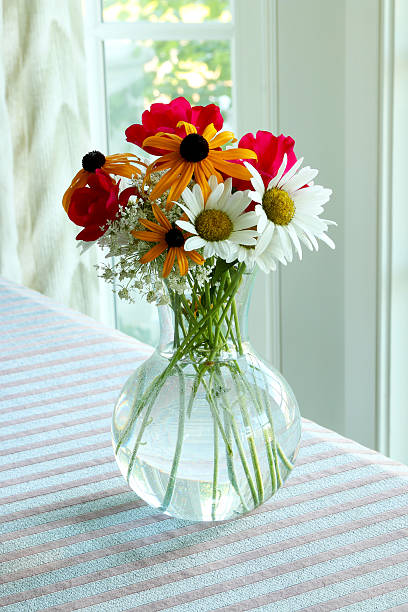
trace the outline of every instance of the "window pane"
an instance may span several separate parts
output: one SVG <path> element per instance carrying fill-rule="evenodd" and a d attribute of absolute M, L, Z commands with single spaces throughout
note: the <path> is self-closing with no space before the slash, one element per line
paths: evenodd
<path fill-rule="evenodd" d="M 229 41 L 212 40 L 208 41 L 154 41 L 106 40 L 105 45 L 106 84 L 108 111 L 108 128 L 110 148 L 111 153 L 122 151 L 125 144 L 124 130 L 133 123 L 139 123 L 143 111 L 154 102 L 169 102 L 173 97 L 184 96 L 194 105 L 218 104 L 224 116 L 226 127 L 231 127 L 231 89 L 230 48 Z M 127 144 L 127 150 L 132 151 L 132 146 Z"/>
<path fill-rule="evenodd" d="M 140 20 L 154 22 L 168 22 L 201 23 L 205 21 L 211 21 L 230 22 L 231 18 L 230 0 L 172 0 L 171 4 L 160 0 L 103 0 L 102 4 L 103 8 L 103 20 L 106 22 L 113 22 L 122 21 L 131 22 Z"/>
<path fill-rule="evenodd" d="M 110 153 L 127 152 L 138 152 L 135 146 L 126 142 L 124 131 L 130 125 L 141 121 L 142 112 L 154 102 L 169 102 L 173 97 L 184 96 L 194 105 L 205 105 L 211 103 L 219 105 L 224 116 L 226 129 L 232 129 L 230 43 L 223 40 L 199 41 L 160 41 L 106 40 L 104 44 L 106 75 L 109 147 Z M 136 304 L 129 305 L 117 299 L 118 328 L 144 341 L 154 345 L 157 339 L 157 327 L 156 308 L 139 299 Z"/>

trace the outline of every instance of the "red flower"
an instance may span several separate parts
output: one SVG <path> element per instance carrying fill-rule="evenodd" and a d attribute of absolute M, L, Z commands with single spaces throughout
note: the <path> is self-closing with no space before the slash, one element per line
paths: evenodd
<path fill-rule="evenodd" d="M 115 218 L 119 210 L 119 206 L 127 203 L 130 196 L 136 194 L 136 189 L 132 187 L 126 189 L 119 194 L 119 183 L 116 183 L 110 176 L 100 169 L 96 169 L 95 172 L 89 175 L 87 181 L 87 187 L 82 187 L 77 189 L 73 192 L 69 208 L 67 212 L 69 217 L 75 224 L 84 228 L 76 237 L 77 240 L 92 241 L 96 240 L 105 233 L 107 221 Z"/>
<path fill-rule="evenodd" d="M 278 138 L 271 133 L 266 131 L 258 131 L 255 137 L 252 133 L 245 134 L 239 142 L 239 147 L 253 150 L 257 155 L 257 160 L 252 159 L 247 161 L 257 169 L 261 176 L 266 188 L 270 181 L 277 173 L 282 163 L 284 155 L 287 154 L 287 163 L 285 173 L 293 166 L 297 159 L 293 149 L 295 142 L 290 136 L 285 137 L 282 133 Z M 251 182 L 233 178 L 233 186 L 238 190 L 252 189 Z M 247 210 L 252 210 L 255 206 L 251 203 Z"/>
<path fill-rule="evenodd" d="M 148 137 L 153 136 L 160 132 L 175 134 L 181 137 L 186 136 L 183 127 L 177 128 L 177 124 L 182 121 L 192 124 L 196 127 L 198 135 L 202 133 L 209 124 L 213 123 L 217 132 L 223 127 L 223 120 L 218 106 L 212 104 L 205 106 L 197 106 L 191 107 L 190 103 L 183 97 L 178 97 L 170 102 L 169 104 L 157 103 L 151 105 L 150 110 L 146 110 L 142 115 L 142 124 L 134 124 L 127 128 L 125 132 L 127 141 L 132 142 L 152 154 L 158 156 L 164 155 L 167 151 L 149 146 L 143 147 L 143 141 Z"/>

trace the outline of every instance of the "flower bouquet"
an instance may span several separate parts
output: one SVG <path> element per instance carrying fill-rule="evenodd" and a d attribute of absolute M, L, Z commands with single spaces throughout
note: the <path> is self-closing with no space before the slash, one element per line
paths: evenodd
<path fill-rule="evenodd" d="M 301 431 L 299 410 L 293 393 L 281 374 L 266 364 L 253 350 L 247 338 L 247 312 L 256 268 L 268 273 L 292 261 L 294 252 L 301 258 L 303 248 L 318 250 L 318 239 L 335 248 L 326 231 L 332 223 L 319 217 L 332 192 L 314 183 L 317 172 L 295 157 L 293 138 L 261 131 L 243 136 L 237 145 L 233 132 L 222 130 L 223 120 L 217 105 L 191 107 L 183 97 L 166 104 L 153 104 L 142 116 L 142 122 L 126 129 L 127 140 L 140 148 L 143 153 L 105 156 L 96 150 L 84 156 L 82 166 L 64 196 L 63 205 L 72 221 L 83 228 L 77 237 L 84 249 L 96 242 L 106 253 L 106 263 L 100 267 L 100 275 L 114 286 L 120 298 L 131 301 L 136 291 L 158 305 L 161 336 L 156 352 L 127 380 L 114 408 L 112 432 L 115 455 L 124 477 L 141 498 L 162 511 L 183 519 L 209 521 L 224 520 L 252 510 L 271 497 L 289 475 L 297 454 Z"/>

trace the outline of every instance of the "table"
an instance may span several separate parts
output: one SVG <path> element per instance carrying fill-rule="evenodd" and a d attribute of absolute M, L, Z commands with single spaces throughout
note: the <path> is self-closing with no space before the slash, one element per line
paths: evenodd
<path fill-rule="evenodd" d="M 110 440 L 110 416 L 115 397 L 129 374 L 151 351 L 150 347 L 57 304 L 37 293 L 0 278 L 0 417 L 2 422 L 0 452 L 0 604 L 6 611 L 147 611 L 170 610 L 174 612 L 272 610 L 280 612 L 345 610 L 349 611 L 408 610 L 408 468 L 317 425 L 305 419 L 302 445 L 297 466 L 286 484 L 271 501 L 245 517 L 217 525 L 190 523 L 165 516 L 145 504 L 128 488 L 115 463 Z"/>

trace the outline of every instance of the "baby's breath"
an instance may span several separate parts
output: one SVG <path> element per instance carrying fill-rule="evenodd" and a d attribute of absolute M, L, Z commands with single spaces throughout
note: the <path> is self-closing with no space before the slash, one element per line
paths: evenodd
<path fill-rule="evenodd" d="M 160 172 L 150 177 L 149 185 L 143 185 L 143 178 L 134 179 L 131 184 L 136 188 L 138 195 L 131 196 L 127 204 L 120 207 L 117 217 L 113 221 L 109 221 L 107 231 L 97 242 L 104 252 L 106 262 L 98 266 L 99 276 L 112 285 L 119 298 L 130 303 L 134 302 L 137 293 L 142 294 L 148 302 L 160 305 L 168 304 L 169 300 L 167 288 L 161 275 L 166 252 L 148 264 L 141 264 L 140 260 L 155 244 L 137 239 L 130 233 L 134 230 L 145 230 L 144 226 L 140 223 L 140 219 L 147 219 L 157 224 L 152 209 L 152 203 L 149 198 L 150 192 L 160 179 Z M 190 287 L 186 276 L 180 276 L 178 266 L 175 264 L 167 280 L 167 284 L 169 288 L 180 295 L 188 293 Z M 199 266 L 190 261 L 189 274 L 200 288 L 209 280 L 210 268 L 205 266 Z M 166 197 L 162 196 L 154 201 L 164 213 L 172 224 L 184 213 L 175 202 L 171 210 L 166 210 Z"/>

